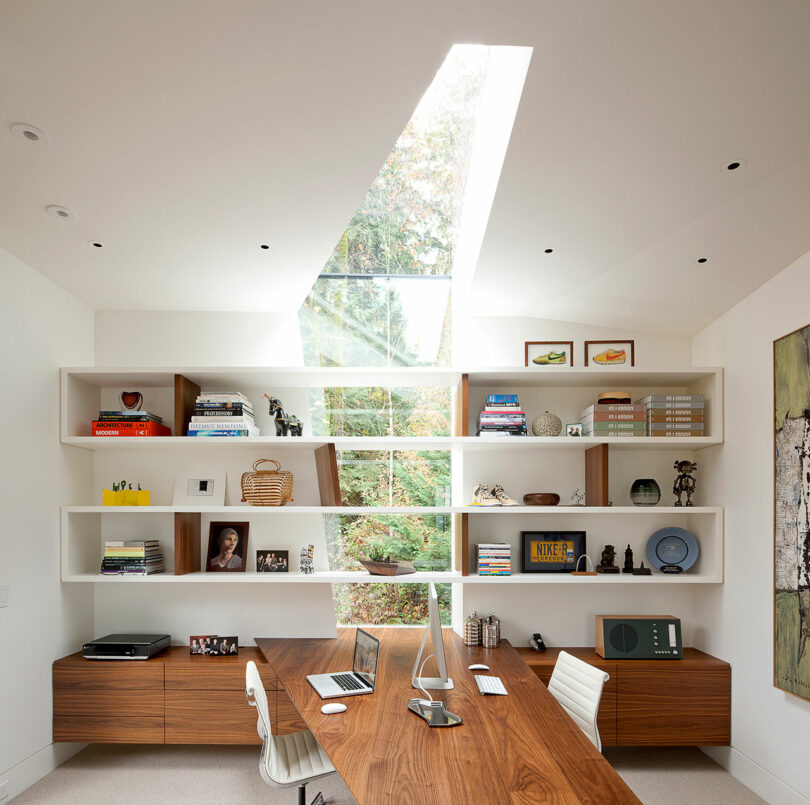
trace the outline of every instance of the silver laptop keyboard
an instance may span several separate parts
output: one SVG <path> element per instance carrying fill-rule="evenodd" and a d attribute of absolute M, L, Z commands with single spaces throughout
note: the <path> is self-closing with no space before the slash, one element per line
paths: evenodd
<path fill-rule="evenodd" d="M 343 689 L 347 691 L 352 690 L 360 690 L 369 686 L 363 685 L 351 674 L 330 674 L 331 679 Z"/>

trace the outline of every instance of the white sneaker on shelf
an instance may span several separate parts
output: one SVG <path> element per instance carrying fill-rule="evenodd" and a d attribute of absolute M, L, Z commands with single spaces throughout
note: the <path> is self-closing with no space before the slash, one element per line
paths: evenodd
<path fill-rule="evenodd" d="M 471 505 L 486 506 L 498 506 L 503 504 L 494 496 L 488 487 L 482 484 L 480 484 L 475 487 L 473 495 L 474 499 Z"/>
<path fill-rule="evenodd" d="M 502 485 L 498 484 L 491 488 L 491 494 L 497 500 L 500 505 L 509 506 L 518 506 L 521 504 L 509 496 L 505 492 Z"/>

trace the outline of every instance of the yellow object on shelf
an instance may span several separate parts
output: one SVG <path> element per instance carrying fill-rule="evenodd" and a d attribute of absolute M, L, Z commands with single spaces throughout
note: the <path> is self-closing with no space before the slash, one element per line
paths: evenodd
<path fill-rule="evenodd" d="M 102 506 L 150 506 L 150 500 L 151 494 L 149 490 L 124 490 L 116 491 L 103 489 L 102 494 Z"/>

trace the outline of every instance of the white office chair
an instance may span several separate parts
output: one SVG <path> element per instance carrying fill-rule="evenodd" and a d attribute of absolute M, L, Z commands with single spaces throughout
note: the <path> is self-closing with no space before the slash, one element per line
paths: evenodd
<path fill-rule="evenodd" d="M 573 656 L 565 651 L 560 651 L 549 683 L 548 689 L 573 720 L 601 753 L 601 743 L 597 726 L 597 714 L 604 684 L 610 679 L 609 674 Z"/>
<path fill-rule="evenodd" d="M 291 787 L 297 784 L 299 792 L 298 805 L 306 805 L 306 783 L 337 771 L 309 729 L 282 736 L 274 736 L 272 732 L 266 693 L 255 663 L 249 660 L 246 667 L 246 695 L 248 703 L 257 708 L 257 731 L 263 743 L 260 759 L 260 773 L 265 782 L 274 787 Z M 310 805 L 323 805 L 325 801 L 320 791 Z"/>

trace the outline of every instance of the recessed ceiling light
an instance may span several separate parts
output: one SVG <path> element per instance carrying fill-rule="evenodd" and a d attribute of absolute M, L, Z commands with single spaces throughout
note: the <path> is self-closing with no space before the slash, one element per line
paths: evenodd
<path fill-rule="evenodd" d="M 52 216 L 64 220 L 77 220 L 77 215 L 67 208 L 59 205 L 48 205 L 46 208 L 46 212 Z"/>
<path fill-rule="evenodd" d="M 20 137 L 33 144 L 40 145 L 48 145 L 49 139 L 45 132 L 35 126 L 23 123 L 15 123 L 10 126 L 11 132 Z"/>
<path fill-rule="evenodd" d="M 707 262 L 707 258 L 703 257 L 701 258 L 700 258 L 696 261 L 700 264 L 702 264 Z"/>
<path fill-rule="evenodd" d="M 543 251 L 547 254 L 549 254 L 553 252 L 553 249 L 549 248 L 548 248 Z"/>
<path fill-rule="evenodd" d="M 98 248 L 102 248 L 103 246 L 104 245 L 100 242 L 96 241 L 88 241 L 88 245 L 92 247 Z"/>
<path fill-rule="evenodd" d="M 270 249 L 270 246 L 267 244 L 261 244 L 260 247 L 261 249 L 266 250 Z"/>

